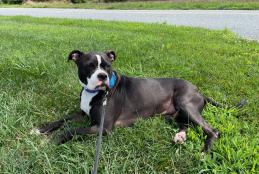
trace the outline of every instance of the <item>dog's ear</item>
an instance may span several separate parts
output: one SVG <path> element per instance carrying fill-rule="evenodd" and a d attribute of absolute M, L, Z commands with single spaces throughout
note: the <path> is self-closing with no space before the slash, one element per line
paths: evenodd
<path fill-rule="evenodd" d="M 78 50 L 74 50 L 71 52 L 70 53 L 68 57 L 68 61 L 71 60 L 75 61 L 76 62 L 84 53 Z"/>
<path fill-rule="evenodd" d="M 111 50 L 105 52 L 108 57 L 111 61 L 111 62 L 115 60 L 116 58 L 115 52 Z"/>

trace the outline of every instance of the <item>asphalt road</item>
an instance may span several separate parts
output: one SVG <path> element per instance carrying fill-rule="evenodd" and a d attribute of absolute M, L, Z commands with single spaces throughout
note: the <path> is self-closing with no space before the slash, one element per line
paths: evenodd
<path fill-rule="evenodd" d="M 176 25 L 189 26 L 200 27 L 212 29 L 224 29 L 226 28 L 232 31 L 245 38 L 255 40 L 259 40 L 259 10 L 252 11 L 242 10 L 105 10 L 83 9 L 61 9 L 33 8 L 0 8 L 0 15 L 6 15 L 10 16 L 21 15 L 27 15 L 37 17 L 49 17 L 66 18 L 89 19 L 95 19 L 108 20 L 140 22 L 153 23 L 164 23 Z"/>

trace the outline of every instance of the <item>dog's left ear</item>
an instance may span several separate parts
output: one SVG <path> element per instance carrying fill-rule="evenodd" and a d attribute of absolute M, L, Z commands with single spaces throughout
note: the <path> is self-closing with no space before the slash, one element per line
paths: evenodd
<path fill-rule="evenodd" d="M 74 50 L 71 52 L 70 53 L 68 57 L 68 61 L 71 60 L 75 61 L 76 62 L 84 53 L 78 50 Z"/>
<path fill-rule="evenodd" d="M 110 50 L 105 52 L 108 57 L 111 61 L 112 62 L 116 59 L 116 55 L 114 51 Z"/>

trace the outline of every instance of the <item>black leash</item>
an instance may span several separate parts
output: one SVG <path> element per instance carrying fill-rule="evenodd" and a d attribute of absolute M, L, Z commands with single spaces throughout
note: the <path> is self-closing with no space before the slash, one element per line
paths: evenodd
<path fill-rule="evenodd" d="M 96 144 L 96 149 L 95 160 L 93 168 L 93 170 L 92 174 L 97 174 L 97 173 L 99 158 L 101 147 L 102 140 L 103 128 L 105 113 L 105 107 L 107 103 L 107 97 L 108 93 L 107 91 L 103 99 L 102 106 L 101 121 L 99 129 L 99 134 Z"/>

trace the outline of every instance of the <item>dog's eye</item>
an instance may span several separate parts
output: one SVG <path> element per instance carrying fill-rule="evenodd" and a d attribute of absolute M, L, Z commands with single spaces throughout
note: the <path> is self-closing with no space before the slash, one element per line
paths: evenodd
<path fill-rule="evenodd" d="M 103 69 L 105 67 L 105 63 L 101 63 L 100 65 Z"/>
<path fill-rule="evenodd" d="M 88 67 L 93 68 L 95 67 L 94 63 L 90 63 L 89 62 Z"/>

